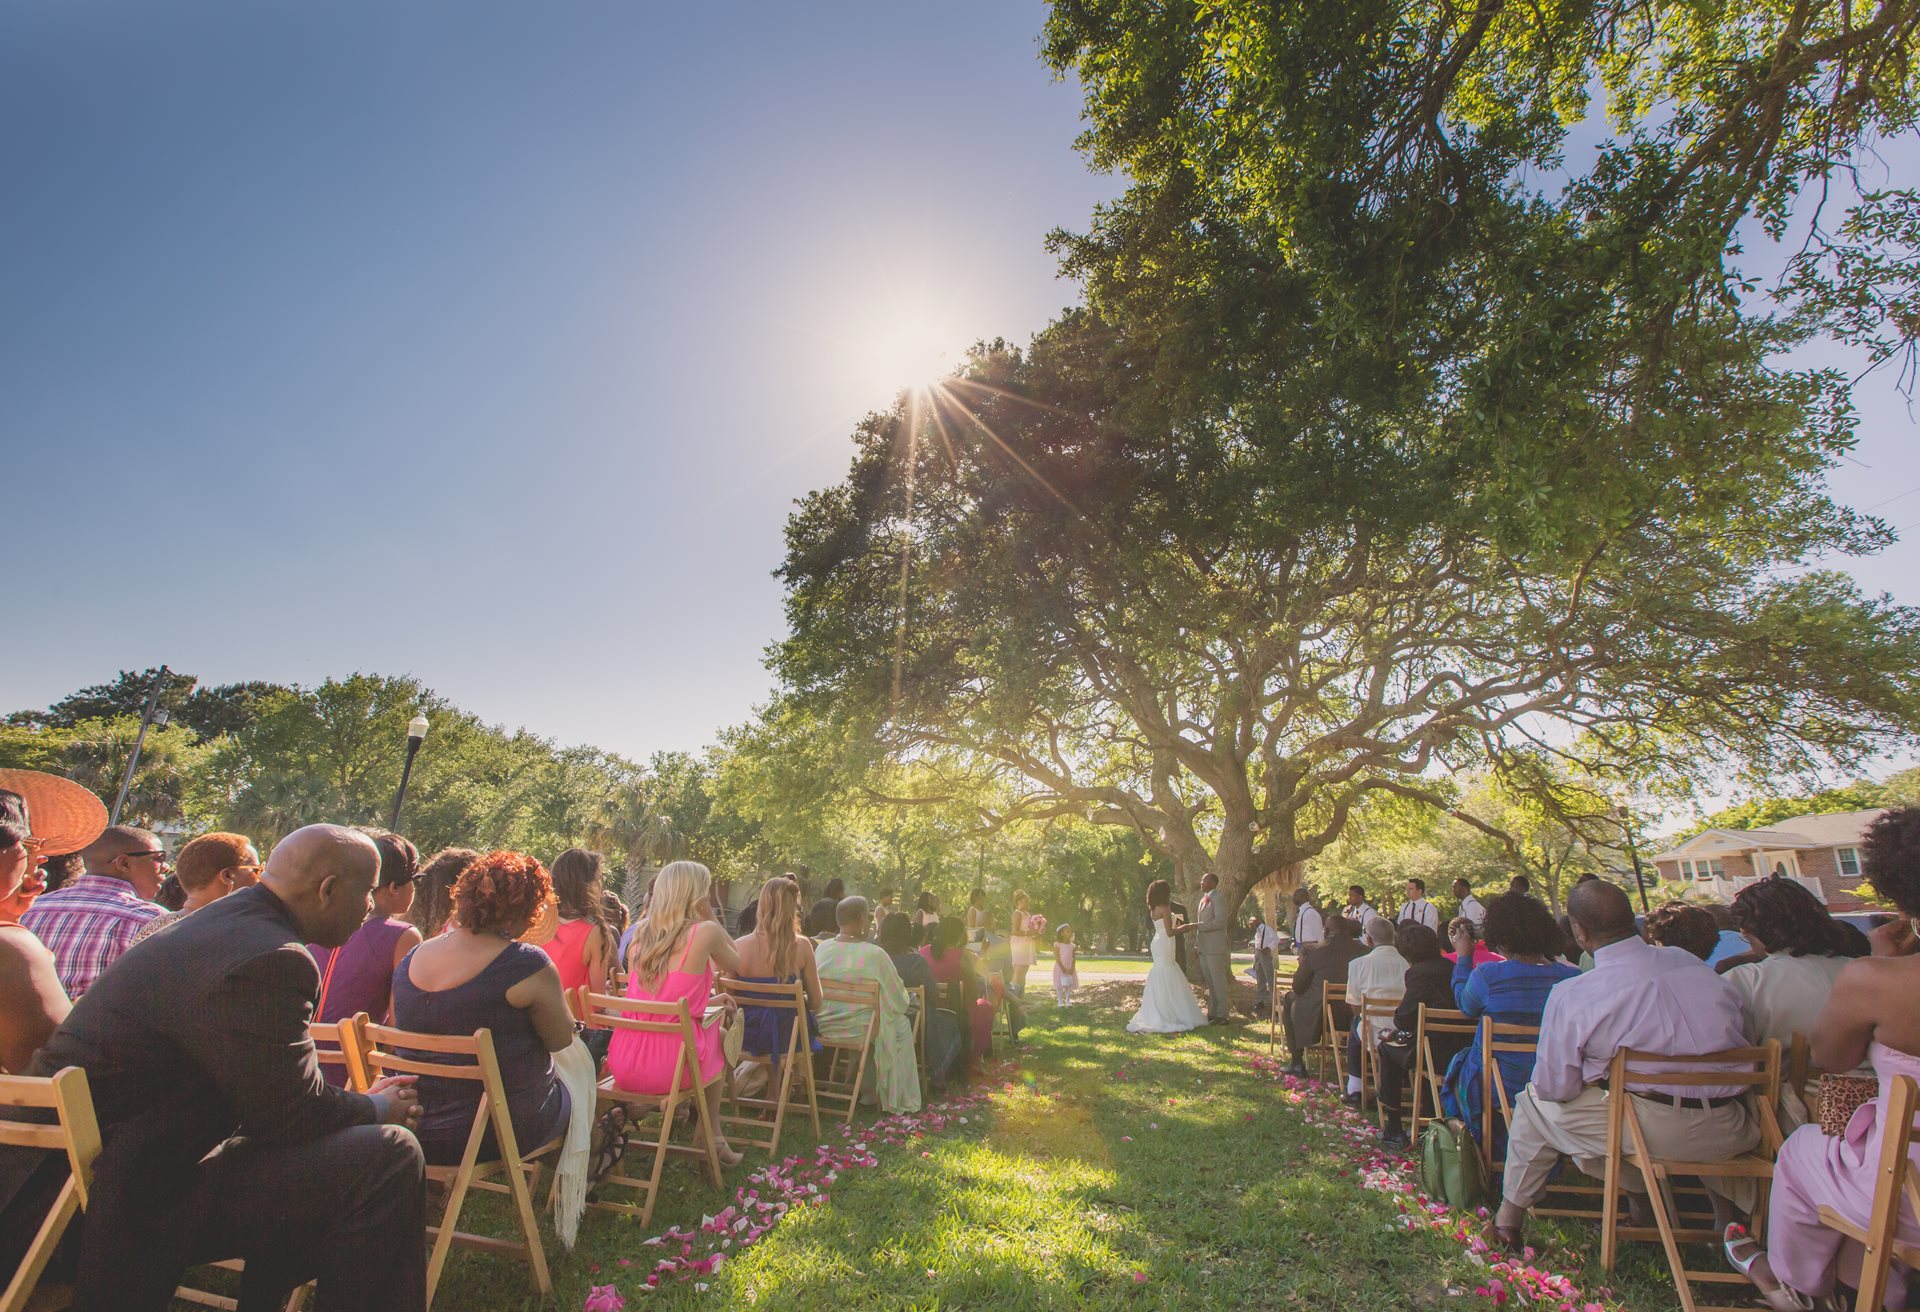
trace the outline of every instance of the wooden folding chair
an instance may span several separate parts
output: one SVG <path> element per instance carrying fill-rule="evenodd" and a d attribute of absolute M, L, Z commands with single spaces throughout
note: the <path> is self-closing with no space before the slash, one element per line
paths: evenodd
<path fill-rule="evenodd" d="M 33 1299 L 36 1305 L 53 1306 L 52 1288 L 33 1298 L 41 1277 L 73 1219 L 87 1207 L 94 1162 L 101 1148 L 100 1133 L 86 1072 L 80 1067 L 66 1067 L 50 1077 L 0 1076 L 0 1107 L 45 1109 L 53 1114 L 53 1121 L 0 1120 L 0 1144 L 66 1154 L 69 1173 L 27 1249 L 20 1267 L 12 1274 L 0 1299 L 0 1312 L 23 1312 Z"/>
<path fill-rule="evenodd" d="M 1423 1003 L 1419 1007 L 1415 1039 L 1415 1068 L 1412 1082 L 1410 1128 L 1411 1142 L 1418 1143 L 1423 1118 L 1421 1112 L 1423 1093 L 1430 1102 L 1434 1119 L 1441 1115 L 1443 1085 L 1446 1071 L 1435 1057 L 1433 1041 L 1438 1036 L 1461 1036 L 1470 1041 L 1478 1038 L 1480 1025 L 1459 1010 L 1429 1007 Z"/>
<path fill-rule="evenodd" d="M 930 1088 L 927 1048 L 927 1039 L 933 1002 L 933 991 L 931 986 L 923 985 L 909 991 L 919 995 L 919 1004 L 913 1011 L 913 1039 L 919 1082 L 923 1090 Z"/>
<path fill-rule="evenodd" d="M 999 971 L 989 973 L 989 988 L 999 999 L 996 1004 L 992 1032 L 994 1043 L 999 1044 L 1004 1029 L 1007 1051 L 1010 1051 L 1014 1040 L 1012 1010 L 1012 994 L 1006 983 L 1005 978 Z"/>
<path fill-rule="evenodd" d="M 1920 1112 L 1920 1087 L 1911 1076 L 1897 1076 L 1888 1091 L 1882 1144 L 1877 1170 L 1873 1205 L 1865 1225 L 1856 1224 L 1830 1207 L 1821 1206 L 1818 1213 L 1821 1224 L 1860 1244 L 1865 1249 L 1854 1312 L 1880 1312 L 1885 1300 L 1892 1262 L 1897 1260 L 1907 1267 L 1920 1269 L 1920 1246 L 1899 1240 L 1898 1231 L 1904 1210 L 1920 1218 L 1920 1177 L 1910 1156 L 1915 1140 L 1915 1118 Z"/>
<path fill-rule="evenodd" d="M 356 1052 L 362 1070 L 373 1080 L 400 1073 L 479 1083 L 481 1093 L 462 1158 L 456 1166 L 426 1166 L 427 1177 L 450 1186 L 440 1224 L 427 1226 L 434 1239 L 427 1270 L 427 1302 L 430 1307 L 454 1242 L 527 1262 L 535 1292 L 543 1298 L 551 1292 L 551 1279 L 532 1202 L 543 1160 L 557 1153 L 564 1141 L 564 1133 L 524 1154 L 517 1143 L 491 1032 L 483 1027 L 470 1036 L 430 1034 L 370 1023 L 362 1013 L 343 1034 L 343 1047 Z M 510 1239 L 459 1231 L 459 1224 L 469 1191 L 476 1188 L 510 1195 L 517 1215 L 520 1238 Z M 484 1164 L 479 1157 L 490 1127 L 499 1156 Z M 472 1058 L 470 1062 L 435 1058 Z"/>
<path fill-rule="evenodd" d="M 1281 1011 L 1282 999 L 1290 994 L 1296 970 L 1281 971 L 1276 965 L 1273 988 L 1269 997 L 1269 1058 L 1277 1054 L 1280 1037 L 1284 1031 Z"/>
<path fill-rule="evenodd" d="M 1490 1016 L 1482 1018 L 1480 1025 L 1482 1111 L 1480 1141 L 1491 1180 L 1495 1181 L 1504 1171 L 1504 1153 L 1495 1148 L 1512 1124 L 1514 1102 L 1521 1090 L 1508 1088 L 1497 1061 L 1499 1053 L 1537 1053 L 1539 1030 L 1538 1026 L 1494 1021 Z M 1545 1195 L 1531 1210 L 1535 1216 L 1583 1219 L 1597 1222 L 1604 1216 L 1600 1206 L 1601 1184 L 1561 1180 L 1550 1184 Z"/>
<path fill-rule="evenodd" d="M 788 1108 L 808 1112 L 816 1139 L 820 1132 L 818 1102 L 814 1086 L 809 1021 L 803 980 L 787 984 L 754 983 L 728 978 L 717 979 L 715 989 L 733 997 L 742 1007 L 753 1006 L 794 1013 L 786 1051 L 778 1054 L 742 1054 L 744 1063 L 763 1064 L 768 1067 L 768 1086 L 764 1097 L 742 1097 L 736 1089 L 732 1071 L 727 1072 L 727 1101 L 735 1108 L 753 1113 L 720 1116 L 732 1144 L 765 1148 L 771 1157 L 776 1157 Z M 797 1095 L 796 1086 L 804 1089 L 804 1097 Z"/>
<path fill-rule="evenodd" d="M 821 1036 L 821 1042 L 828 1055 L 828 1072 L 816 1084 L 816 1097 L 821 1102 L 844 1106 L 843 1121 L 850 1123 L 858 1103 L 869 1058 L 878 1035 L 880 1020 L 880 991 L 878 983 L 859 983 L 822 979 L 823 1002 L 841 1004 L 855 1009 L 866 1008 L 869 1021 L 856 1039 L 836 1040 Z"/>
<path fill-rule="evenodd" d="M 1609 1121 L 1606 1177 L 1603 1183 L 1602 1266 L 1613 1271 L 1620 1238 L 1658 1238 L 1663 1246 L 1684 1312 L 1734 1312 L 1738 1310 L 1697 1303 L 1692 1286 L 1696 1283 L 1746 1288 L 1748 1278 L 1721 1265 L 1710 1270 L 1688 1269 L 1681 1245 L 1693 1243 L 1717 1244 L 1722 1236 L 1710 1226 L 1683 1226 L 1671 1187 L 1677 1177 L 1731 1177 L 1757 1180 L 1760 1192 L 1753 1214 L 1755 1238 L 1764 1240 L 1767 1194 L 1782 1136 L 1774 1112 L 1781 1085 L 1781 1047 L 1772 1039 L 1763 1045 L 1706 1054 L 1662 1054 L 1626 1049 L 1615 1053 L 1609 1073 Z M 1738 1087 L 1745 1091 L 1760 1124 L 1761 1135 L 1758 1149 L 1724 1161 L 1697 1161 L 1654 1157 L 1640 1119 L 1640 1099 L 1629 1090 L 1654 1082 L 1681 1088 Z M 1628 1165 L 1637 1168 L 1646 1180 L 1648 1205 L 1655 1218 L 1655 1234 L 1649 1237 L 1642 1228 L 1621 1226 L 1619 1212 L 1622 1173 Z M 1740 1067 L 1733 1070 L 1703 1070 L 1708 1064 Z"/>
<path fill-rule="evenodd" d="M 1346 984 L 1327 982 L 1324 987 L 1323 1002 L 1323 1022 L 1321 1038 L 1315 1052 L 1317 1076 L 1324 1082 L 1330 1067 L 1340 1092 L 1344 1093 L 1346 1074 L 1346 1046 L 1345 1039 L 1349 1026 L 1337 1024 L 1334 1007 L 1338 1005 L 1350 1008 Z"/>
<path fill-rule="evenodd" d="M 637 1191 L 643 1199 L 639 1205 L 596 1198 L 589 1204 L 597 1209 L 638 1216 L 641 1227 L 648 1224 L 656 1201 L 666 1159 L 670 1154 L 704 1159 L 715 1188 L 723 1184 L 716 1132 L 705 1093 L 713 1082 L 701 1079 L 694 1020 L 684 998 L 669 1003 L 590 993 L 583 985 L 578 991 L 578 1004 L 589 1026 L 676 1038 L 680 1045 L 669 1093 L 658 1096 L 621 1090 L 610 1075 L 598 1084 L 598 1108 L 626 1107 L 630 1130 L 642 1131 L 639 1142 L 652 1144 L 651 1163 L 647 1179 L 611 1173 L 601 1179 L 595 1192 L 618 1186 Z M 672 1137 L 681 1103 L 693 1104 L 694 1138 L 691 1143 L 678 1143 Z M 804 1026 L 804 1008 L 795 1030 Z M 778 988 L 783 986 L 754 985 L 758 988 Z"/>
<path fill-rule="evenodd" d="M 324 1067 L 340 1067 L 346 1071 L 346 1087 L 363 1093 L 370 1082 L 360 1061 L 358 1049 L 353 1042 L 355 1023 L 366 1015 L 362 1012 L 355 1020 L 339 1022 L 311 1022 L 308 1027 L 309 1037 L 314 1041 L 317 1060 Z M 183 1283 L 175 1289 L 176 1299 L 229 1312 L 237 1312 L 237 1299 Z M 310 1283 L 293 1291 L 284 1307 L 284 1312 L 301 1312 L 314 1286 Z M 244 1261 L 225 1258 L 205 1265 L 216 1269 L 238 1273 L 244 1269 Z"/>
<path fill-rule="evenodd" d="M 1377 1121 L 1384 1129 L 1385 1111 L 1378 1096 L 1379 1083 L 1378 1074 L 1379 1060 L 1376 1043 L 1383 1024 L 1390 1033 L 1398 1006 L 1397 1000 L 1377 1000 L 1361 995 L 1355 1007 L 1355 1024 L 1358 1030 L 1360 1059 L 1358 1073 L 1361 1083 L 1360 1095 L 1363 1107 L 1371 1093 L 1375 1107 Z"/>

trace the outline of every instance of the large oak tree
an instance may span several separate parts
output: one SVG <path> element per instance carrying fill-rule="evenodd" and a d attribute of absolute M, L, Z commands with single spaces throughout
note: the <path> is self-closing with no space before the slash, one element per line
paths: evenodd
<path fill-rule="evenodd" d="M 1824 330 L 1893 357 L 1914 335 L 1913 196 L 1851 194 L 1808 230 L 1769 296 L 1738 265 L 1744 222 L 1786 235 L 1809 190 L 1915 117 L 1911 48 L 1920 0 L 1865 11 L 1820 4 L 1541 6 L 1060 0 L 1047 30 L 1047 57 L 1087 87 L 1090 157 L 1133 181 L 1085 235 L 1055 238 L 1089 297 L 1022 350 L 983 347 L 963 375 L 863 423 L 848 479 L 807 499 L 788 525 L 789 636 L 774 657 L 791 697 L 879 758 L 961 760 L 1020 781 L 1017 815 L 1076 813 L 1133 826 L 1190 881 L 1213 869 L 1233 900 L 1327 848 L 1362 799 L 1379 791 L 1447 806 L 1446 774 L 1566 754 L 1591 776 L 1770 774 L 1857 761 L 1920 723 L 1920 620 L 1818 563 L 1885 544 L 1886 526 L 1833 505 L 1823 476 L 1854 440 L 1845 379 L 1784 366 L 1780 352 Z M 1567 168 L 1559 154 L 1596 81 L 1617 124 L 1588 169 Z"/>

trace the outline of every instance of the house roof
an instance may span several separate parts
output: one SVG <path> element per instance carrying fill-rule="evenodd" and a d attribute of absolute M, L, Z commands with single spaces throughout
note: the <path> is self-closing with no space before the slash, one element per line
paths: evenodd
<path fill-rule="evenodd" d="M 1885 812 L 1884 807 L 1853 811 L 1799 816 L 1776 822 L 1765 828 L 1750 830 L 1708 829 L 1679 845 L 1654 856 L 1655 861 L 1680 859 L 1704 853 L 1761 850 L 1802 850 L 1833 846 L 1850 846 L 1860 842 L 1866 828 Z"/>

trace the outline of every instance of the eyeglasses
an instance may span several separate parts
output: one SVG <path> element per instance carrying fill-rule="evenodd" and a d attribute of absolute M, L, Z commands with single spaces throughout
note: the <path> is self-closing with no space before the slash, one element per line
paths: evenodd
<path fill-rule="evenodd" d="M 121 854 L 130 859 L 148 859 L 164 865 L 168 860 L 169 855 L 165 848 L 135 851 Z"/>

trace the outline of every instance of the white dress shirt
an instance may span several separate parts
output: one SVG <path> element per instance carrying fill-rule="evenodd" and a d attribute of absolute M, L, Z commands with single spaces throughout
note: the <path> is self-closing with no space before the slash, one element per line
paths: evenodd
<path fill-rule="evenodd" d="M 1296 909 L 1293 930 L 1293 935 L 1297 949 L 1323 943 L 1326 939 L 1326 932 L 1322 915 L 1311 903 L 1304 903 Z"/>
<path fill-rule="evenodd" d="M 1547 998 L 1531 1085 L 1537 1097 L 1554 1102 L 1571 1101 L 1588 1085 L 1605 1083 L 1613 1055 L 1621 1048 L 1689 1056 L 1748 1046 L 1739 992 L 1688 950 L 1650 944 L 1636 935 L 1599 949 L 1593 970 L 1555 984 Z M 1689 1098 L 1717 1097 L 1744 1092 L 1739 1086 L 1711 1087 L 1664 1086 L 1651 1082 L 1639 1087 Z"/>
<path fill-rule="evenodd" d="M 1280 946 L 1280 938 L 1276 930 L 1270 925 L 1263 921 L 1254 932 L 1253 941 L 1253 947 L 1256 952 L 1264 950 L 1277 952 Z"/>
<path fill-rule="evenodd" d="M 1460 915 L 1473 923 L 1477 930 L 1484 928 L 1488 910 L 1476 895 L 1469 893 L 1462 900 L 1460 906 Z"/>
<path fill-rule="evenodd" d="M 1437 907 L 1430 901 L 1423 897 L 1413 899 L 1402 906 L 1396 923 L 1405 923 L 1410 922 L 1421 924 L 1439 933 L 1441 926 L 1441 919 Z"/>
<path fill-rule="evenodd" d="M 1372 1003 L 1389 1002 L 1397 1004 L 1405 995 L 1405 977 L 1409 964 L 1394 945 L 1382 945 L 1352 962 L 1349 967 L 1347 994 L 1349 1001 L 1355 1003 L 1362 998 Z M 1376 1041 L 1392 1033 L 1396 1026 L 1391 1011 L 1375 1018 L 1371 1023 Z"/>

